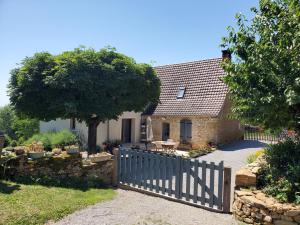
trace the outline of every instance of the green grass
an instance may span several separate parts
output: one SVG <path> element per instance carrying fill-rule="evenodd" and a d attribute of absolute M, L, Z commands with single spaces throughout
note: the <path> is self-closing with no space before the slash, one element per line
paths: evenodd
<path fill-rule="evenodd" d="M 78 189 L 74 189 L 58 187 L 50 187 L 38 185 L 27 185 L 0 180 L 0 225 L 7 225 L 21 224 L 25 225 L 42 224 L 50 220 L 55 221 L 77 210 L 104 200 L 109 200 L 113 198 L 115 194 L 115 191 L 111 189 L 89 189 L 85 191 Z"/>

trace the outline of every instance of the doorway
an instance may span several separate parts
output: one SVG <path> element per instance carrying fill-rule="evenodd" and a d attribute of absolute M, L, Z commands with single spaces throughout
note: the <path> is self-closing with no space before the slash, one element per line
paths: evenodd
<path fill-rule="evenodd" d="M 162 123 L 162 141 L 167 141 L 169 139 L 170 135 L 170 124 L 168 123 Z"/>
<path fill-rule="evenodd" d="M 122 119 L 122 137 L 121 139 L 123 143 L 131 143 L 131 139 L 132 133 L 131 134 L 132 126 L 132 119 Z"/>

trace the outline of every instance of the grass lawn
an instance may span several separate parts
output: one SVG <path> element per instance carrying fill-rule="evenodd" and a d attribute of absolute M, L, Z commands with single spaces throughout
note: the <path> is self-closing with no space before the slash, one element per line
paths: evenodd
<path fill-rule="evenodd" d="M 28 185 L 11 182 L 3 181 L 0 180 L 0 224 L 3 225 L 21 224 L 25 225 L 30 224 L 43 224 L 49 220 L 53 220 L 55 221 L 77 210 L 104 200 L 109 200 L 113 198 L 115 194 L 115 191 L 111 189 L 91 189 L 85 190 L 55 187 L 49 187 L 38 185 Z"/>

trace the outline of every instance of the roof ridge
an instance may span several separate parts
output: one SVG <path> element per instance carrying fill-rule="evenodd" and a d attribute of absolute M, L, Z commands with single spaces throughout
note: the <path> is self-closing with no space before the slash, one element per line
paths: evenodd
<path fill-rule="evenodd" d="M 221 60 L 223 59 L 220 57 L 216 58 L 212 58 L 200 60 L 197 60 L 185 62 L 180 63 L 168 64 L 157 66 L 153 67 L 155 68 L 158 68 L 171 66 L 182 65 L 186 65 L 196 63 L 208 61 Z"/>

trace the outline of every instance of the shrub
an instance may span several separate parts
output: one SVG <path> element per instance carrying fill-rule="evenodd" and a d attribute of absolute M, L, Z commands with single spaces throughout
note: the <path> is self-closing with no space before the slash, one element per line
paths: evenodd
<path fill-rule="evenodd" d="M 194 149 L 188 152 L 190 158 L 196 158 L 207 154 L 213 151 L 211 148 L 212 147 L 206 146 L 198 149 Z"/>
<path fill-rule="evenodd" d="M 255 161 L 259 156 L 263 155 L 265 151 L 263 150 L 265 149 L 262 149 L 255 152 L 256 153 L 250 154 L 247 158 L 247 163 L 249 163 L 249 164 Z"/>
<path fill-rule="evenodd" d="M 45 150 L 50 150 L 51 148 L 51 142 L 50 138 L 51 134 L 47 132 L 48 133 L 42 133 L 33 135 L 32 137 L 25 142 L 26 145 L 30 144 L 34 142 L 42 142 L 44 146 Z"/>
<path fill-rule="evenodd" d="M 115 140 L 113 141 L 108 141 L 103 143 L 104 147 L 104 151 L 110 152 L 112 155 L 113 148 L 119 147 L 119 144 L 120 146 L 122 142 L 119 140 Z"/>
<path fill-rule="evenodd" d="M 76 135 L 71 132 L 67 130 L 61 130 L 63 131 L 53 133 L 50 136 L 51 147 L 53 148 L 56 147 L 62 147 L 67 145 L 71 145 L 76 143 Z"/>
<path fill-rule="evenodd" d="M 11 148 L 12 147 L 16 147 L 18 144 L 16 140 L 12 140 L 10 143 Z"/>
<path fill-rule="evenodd" d="M 300 204 L 300 145 L 299 140 L 286 139 L 286 141 L 278 143 L 279 144 L 269 145 L 265 150 L 265 157 L 268 165 L 264 168 L 262 173 L 259 177 L 259 185 L 261 185 L 265 193 L 272 196 L 276 197 L 279 201 L 284 202 L 292 202 Z"/>
<path fill-rule="evenodd" d="M 76 135 L 71 132 L 67 130 L 61 130 L 63 131 L 55 132 L 48 132 L 37 134 L 33 136 L 24 143 L 26 144 L 30 144 L 33 142 L 42 142 L 46 150 L 51 150 L 52 148 L 61 147 L 68 145 L 76 144 L 77 142 L 77 140 Z"/>

